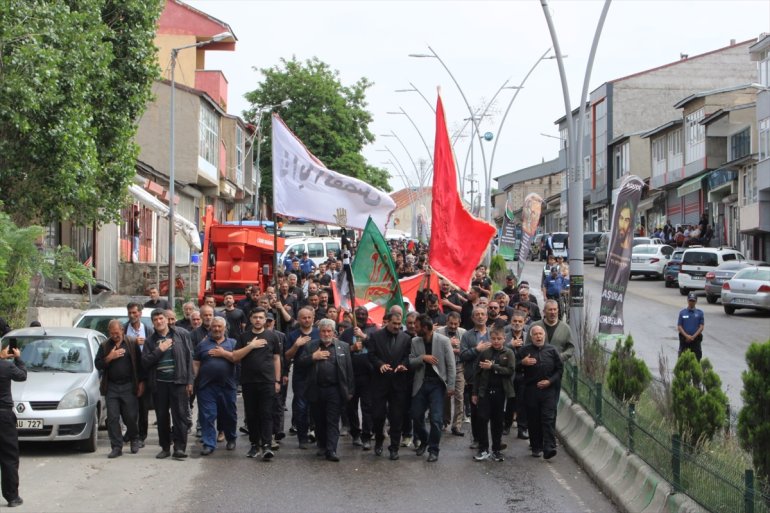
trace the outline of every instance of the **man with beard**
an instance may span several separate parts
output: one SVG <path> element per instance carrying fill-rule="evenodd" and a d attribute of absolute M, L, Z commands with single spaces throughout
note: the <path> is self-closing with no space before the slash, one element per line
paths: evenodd
<path fill-rule="evenodd" d="M 438 328 L 436 332 L 449 338 L 455 358 L 456 373 L 454 394 L 451 398 L 447 396 L 444 403 L 444 427 L 451 425 L 451 433 L 455 436 L 465 436 L 461 428 L 464 418 L 464 390 L 465 384 L 463 363 L 460 357 L 460 348 L 461 340 L 467 330 L 460 327 L 460 316 L 458 312 L 452 311 L 447 316 L 447 322 L 446 326 Z M 451 415 L 452 411 L 451 405 L 452 401 L 454 404 L 454 416 Z"/>
<path fill-rule="evenodd" d="M 487 306 L 487 319 L 486 323 L 489 328 L 494 327 L 503 328 L 507 324 L 504 319 L 500 318 L 500 304 L 496 301 L 490 301 Z"/>
<path fill-rule="evenodd" d="M 293 392 L 292 411 L 292 424 L 296 427 L 299 449 L 306 449 L 309 442 L 308 431 L 309 427 L 308 404 L 305 395 L 308 368 L 295 365 L 294 371 L 292 375 L 292 388 Z M 297 361 L 305 353 L 307 344 L 312 340 L 317 339 L 319 335 L 318 328 L 313 327 L 314 319 L 314 311 L 310 308 L 303 308 L 298 311 L 297 318 L 299 327 L 287 334 L 286 343 L 286 361 Z"/>
<path fill-rule="evenodd" d="M 389 424 L 390 460 L 397 460 L 404 414 L 407 395 L 411 394 L 408 376 L 409 354 L 411 350 L 411 337 L 404 332 L 401 325 L 402 317 L 400 313 L 390 312 L 384 316 L 385 327 L 371 334 L 367 342 L 369 360 L 374 370 L 371 384 L 373 428 L 375 439 L 375 455 L 382 455 L 384 436 L 383 430 L 386 416 Z"/>
<path fill-rule="evenodd" d="M 530 298 L 530 290 L 528 286 L 526 287 L 521 286 L 519 290 L 519 303 L 525 303 L 529 304 L 529 313 L 531 321 L 538 321 L 542 319 L 542 316 L 538 305 L 535 298 Z"/>
<path fill-rule="evenodd" d="M 574 352 L 574 346 L 571 340 L 571 332 L 569 326 L 566 322 L 559 320 L 558 302 L 550 299 L 546 301 L 544 308 L 545 318 L 532 324 L 530 328 L 530 338 L 532 333 L 532 329 L 536 326 L 542 327 L 546 334 L 546 341 L 553 346 L 559 351 L 562 361 L 570 360 Z M 528 336 L 527 342 L 530 341 Z"/>
<path fill-rule="evenodd" d="M 515 372 L 513 381 L 515 394 L 513 398 L 509 398 L 506 404 L 504 434 L 507 435 L 512 427 L 515 415 L 518 431 L 517 438 L 525 440 L 529 438 L 528 433 L 526 411 L 523 399 L 522 385 L 523 381 L 523 372 L 519 370 Z M 525 326 L 527 315 L 522 311 L 518 310 L 513 313 L 511 321 L 505 329 L 506 344 L 514 353 L 518 357 L 519 350 L 524 346 L 526 335 Z"/>
<path fill-rule="evenodd" d="M 465 391 L 466 397 L 463 399 L 470 404 L 470 413 L 472 437 L 471 448 L 478 449 L 479 433 L 479 429 L 477 406 L 471 402 L 475 365 L 479 355 L 490 347 L 489 335 L 487 325 L 487 310 L 481 307 L 476 307 L 473 312 L 474 328 L 465 332 L 461 340 L 461 350 L 460 357 L 463 362 L 465 381 Z"/>
<path fill-rule="evenodd" d="M 226 291 L 223 299 L 224 307 L 223 313 L 226 319 L 228 328 L 228 337 L 237 340 L 246 328 L 247 320 L 246 314 L 240 309 L 235 306 L 234 294 L 230 291 Z"/>

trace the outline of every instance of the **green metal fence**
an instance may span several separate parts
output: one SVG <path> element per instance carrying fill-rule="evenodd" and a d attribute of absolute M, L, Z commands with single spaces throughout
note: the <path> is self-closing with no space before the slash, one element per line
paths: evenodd
<path fill-rule="evenodd" d="M 761 493 L 763 487 L 756 482 L 752 470 L 739 468 L 719 460 L 709 453 L 697 451 L 682 441 L 677 434 L 663 428 L 660 419 L 645 418 L 637 413 L 633 404 L 625 404 L 618 401 L 604 388 L 602 383 L 596 383 L 581 373 L 575 365 L 567 364 L 561 387 L 573 401 L 581 405 L 593 418 L 597 426 L 602 425 L 632 452 L 643 460 L 672 485 L 675 490 L 686 494 L 707 509 L 716 513 L 770 513 L 770 495 Z"/>

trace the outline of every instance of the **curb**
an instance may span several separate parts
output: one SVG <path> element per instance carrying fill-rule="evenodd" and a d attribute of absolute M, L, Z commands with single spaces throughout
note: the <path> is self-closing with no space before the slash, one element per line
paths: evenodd
<path fill-rule="evenodd" d="M 591 477 L 605 494 L 625 513 L 706 513 L 706 510 L 685 494 L 675 493 L 672 486 L 637 455 L 631 453 L 604 427 L 595 425 L 593 418 L 581 407 L 573 403 L 562 390 L 557 410 L 556 428 L 565 448 Z"/>

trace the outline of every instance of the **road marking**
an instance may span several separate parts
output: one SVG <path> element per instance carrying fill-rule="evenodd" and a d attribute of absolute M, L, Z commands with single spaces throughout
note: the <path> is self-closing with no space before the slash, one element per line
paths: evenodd
<path fill-rule="evenodd" d="M 572 488 L 562 476 L 558 472 L 553 465 L 547 465 L 548 469 L 552 474 L 554 478 L 573 498 L 583 511 L 587 513 L 591 513 L 592 511 L 584 502 L 581 498 Z"/>

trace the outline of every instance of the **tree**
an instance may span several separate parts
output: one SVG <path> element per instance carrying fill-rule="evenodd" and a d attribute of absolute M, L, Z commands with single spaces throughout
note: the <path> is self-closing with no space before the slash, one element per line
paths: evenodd
<path fill-rule="evenodd" d="M 127 187 L 134 175 L 138 148 L 133 141 L 137 120 L 151 97 L 151 84 L 158 75 L 154 44 L 156 25 L 163 3 L 159 0 L 0 0 L 0 196 L 8 213 L 21 225 L 67 219 L 81 225 L 117 219 L 124 202 Z"/>
<path fill-rule="evenodd" d="M 338 72 L 333 70 L 325 63 L 316 58 L 301 62 L 293 58 L 289 60 L 282 59 L 279 65 L 259 70 L 265 77 L 256 90 L 245 94 L 252 107 L 244 113 L 244 118 L 256 121 L 257 111 L 260 106 L 278 104 L 287 99 L 293 100 L 290 105 L 280 110 L 280 116 L 311 152 L 330 169 L 362 180 L 383 190 L 390 191 L 388 171 L 367 164 L 360 152 L 365 145 L 374 141 L 374 136 L 368 129 L 373 117 L 366 109 L 365 92 L 373 84 L 363 77 L 350 87 L 341 83 Z M 272 205 L 272 156 L 270 151 L 262 151 L 260 159 L 261 180 L 261 193 Z M 271 148 L 271 117 L 263 113 L 262 129 L 265 148 Z"/>
<path fill-rule="evenodd" d="M 615 349 L 611 355 L 608 370 L 608 386 L 610 390 L 617 399 L 624 402 L 629 401 L 635 401 L 648 386 L 652 377 L 650 372 L 644 361 L 636 357 L 633 347 L 633 339 L 630 334 L 623 344 L 618 339 Z"/>
<path fill-rule="evenodd" d="M 695 446 L 703 439 L 711 439 L 717 431 L 725 425 L 726 419 L 727 397 L 721 389 L 721 380 L 714 370 L 709 360 L 705 358 L 699 363 L 692 351 L 685 351 L 680 356 L 674 368 L 674 378 L 672 384 L 672 403 L 676 425 L 679 432 L 690 445 Z"/>
<path fill-rule="evenodd" d="M 742 373 L 744 387 L 742 393 L 744 405 L 739 414 L 738 421 L 738 433 L 742 446 L 751 453 L 755 470 L 766 483 L 770 483 L 770 410 L 768 406 L 770 402 L 770 340 L 762 344 L 756 343 L 751 344 L 746 354 L 748 369 Z"/>

